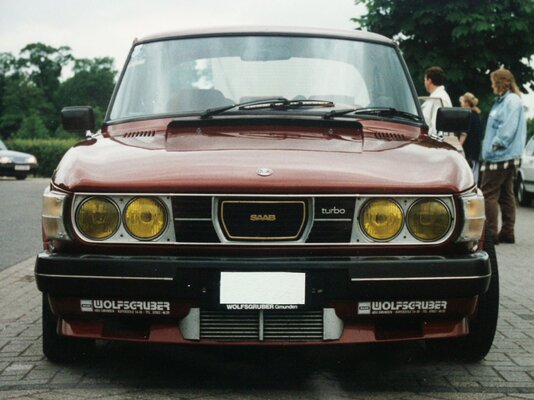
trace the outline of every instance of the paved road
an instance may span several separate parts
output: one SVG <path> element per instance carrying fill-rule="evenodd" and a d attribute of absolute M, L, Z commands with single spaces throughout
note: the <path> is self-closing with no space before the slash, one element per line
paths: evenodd
<path fill-rule="evenodd" d="M 534 272 L 531 259 L 534 240 L 534 207 L 518 211 L 517 234 L 518 243 L 511 245 L 500 244 L 497 248 L 501 272 L 501 310 L 497 336 L 493 349 L 485 360 L 478 364 L 465 364 L 453 359 L 439 359 L 428 354 L 422 343 L 313 349 L 217 348 L 188 348 L 172 346 L 113 343 L 99 343 L 95 357 L 85 362 L 64 366 L 54 365 L 43 358 L 40 346 L 40 295 L 35 288 L 32 257 L 0 272 L 0 395 L 1 399 L 170 399 L 375 399 L 534 399 Z M 15 239 L 24 242 L 24 235 Z"/>
<path fill-rule="evenodd" d="M 0 178 L 0 270 L 19 262 L 38 252 L 42 247 L 40 222 L 41 210 L 41 196 L 50 179 L 29 179 L 22 181 L 18 181 L 13 178 Z"/>

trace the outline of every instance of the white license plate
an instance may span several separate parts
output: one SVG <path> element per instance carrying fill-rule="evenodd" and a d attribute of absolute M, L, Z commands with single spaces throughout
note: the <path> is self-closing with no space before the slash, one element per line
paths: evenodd
<path fill-rule="evenodd" d="M 306 273 L 274 272 L 221 272 L 220 291 L 220 304 L 275 305 L 305 305 Z"/>
<path fill-rule="evenodd" d="M 30 170 L 30 166 L 28 165 L 15 165 L 14 169 L 16 170 L 14 171 L 28 171 Z"/>

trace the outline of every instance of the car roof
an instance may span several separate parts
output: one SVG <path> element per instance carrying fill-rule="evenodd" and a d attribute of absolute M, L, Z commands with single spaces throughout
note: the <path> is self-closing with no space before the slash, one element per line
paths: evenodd
<path fill-rule="evenodd" d="M 141 43 L 145 43 L 178 38 L 189 38 L 198 37 L 221 36 L 260 35 L 298 36 L 311 37 L 323 37 L 376 42 L 382 43 L 390 45 L 395 45 L 394 41 L 384 36 L 371 32 L 316 28 L 288 27 L 258 26 L 225 26 L 223 27 L 213 27 L 198 29 L 184 30 L 167 32 L 146 36 L 142 38 L 134 40 L 134 45 Z"/>

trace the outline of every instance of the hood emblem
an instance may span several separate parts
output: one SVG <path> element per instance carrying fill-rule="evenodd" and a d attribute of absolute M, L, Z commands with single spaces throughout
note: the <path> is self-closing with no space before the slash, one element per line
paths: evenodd
<path fill-rule="evenodd" d="M 256 170 L 257 175 L 262 176 L 264 177 L 269 176 L 273 174 L 273 170 L 269 168 L 261 167 Z"/>

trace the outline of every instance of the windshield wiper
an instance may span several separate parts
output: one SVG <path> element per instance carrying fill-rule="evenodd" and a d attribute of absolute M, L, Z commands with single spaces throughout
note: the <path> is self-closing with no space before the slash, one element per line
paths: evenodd
<path fill-rule="evenodd" d="M 200 114 L 200 119 L 206 119 L 229 110 L 236 108 L 240 110 L 274 109 L 275 110 L 285 110 L 310 107 L 335 107 L 335 102 L 324 100 L 291 100 L 281 97 L 261 99 L 241 103 L 209 109 Z"/>
<path fill-rule="evenodd" d="M 401 111 L 391 107 L 362 107 L 364 108 L 359 108 L 339 110 L 333 110 L 328 113 L 324 114 L 323 118 L 328 119 L 348 114 L 359 115 L 357 114 L 368 115 L 373 115 L 391 117 L 400 117 L 409 119 L 420 122 L 423 119 L 417 115 L 407 112 Z"/>

